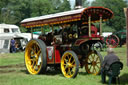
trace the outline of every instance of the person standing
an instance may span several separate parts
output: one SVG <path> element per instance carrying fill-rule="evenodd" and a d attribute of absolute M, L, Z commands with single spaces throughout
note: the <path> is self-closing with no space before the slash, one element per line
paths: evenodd
<path fill-rule="evenodd" d="M 11 39 L 11 53 L 15 53 L 16 52 L 15 43 L 16 43 L 14 39 L 15 38 Z"/>

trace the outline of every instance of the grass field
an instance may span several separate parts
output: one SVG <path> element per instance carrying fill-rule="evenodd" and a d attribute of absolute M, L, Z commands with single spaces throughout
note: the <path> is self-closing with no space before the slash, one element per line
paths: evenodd
<path fill-rule="evenodd" d="M 50 71 L 45 74 L 37 75 L 31 75 L 26 73 L 26 70 L 24 64 L 24 53 L 16 53 L 14 54 L 0 54 L 0 85 L 103 85 L 101 82 L 101 76 L 99 75 L 96 76 L 89 74 L 88 75 L 84 69 L 84 68 L 79 70 L 79 72 L 76 78 L 74 79 L 69 79 L 64 77 L 61 72 L 57 71 Z M 119 57 L 122 62 L 123 62 L 124 66 L 123 70 L 121 70 L 120 79 L 121 85 L 128 85 L 128 67 L 126 65 L 126 48 L 125 46 L 121 48 L 115 48 L 115 52 Z M 105 50 L 104 52 L 101 52 L 102 56 L 105 56 L 106 54 Z M 105 85 L 107 85 L 107 84 L 103 84 Z"/>

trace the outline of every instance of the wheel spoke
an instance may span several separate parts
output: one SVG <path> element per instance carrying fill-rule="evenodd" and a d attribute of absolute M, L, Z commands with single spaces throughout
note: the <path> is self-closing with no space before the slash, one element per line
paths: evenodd
<path fill-rule="evenodd" d="M 69 53 L 67 56 L 68 60 L 69 60 L 70 57 Z"/>
<path fill-rule="evenodd" d="M 31 51 L 32 49 L 33 54 L 36 54 L 36 52 L 32 47 Z"/>
<path fill-rule="evenodd" d="M 97 72 L 95 66 L 94 67 L 94 73 Z"/>
<path fill-rule="evenodd" d="M 76 67 L 76 64 L 73 64 L 69 67 L 73 68 Z"/>
<path fill-rule="evenodd" d="M 38 55 L 42 52 L 41 51 L 40 49 L 37 53 L 37 56 L 40 56 Z"/>
<path fill-rule="evenodd" d="M 92 62 L 90 59 L 90 58 L 87 59 L 91 62 Z"/>
<path fill-rule="evenodd" d="M 63 65 L 65 66 L 68 65 L 64 63 Z"/>
<path fill-rule="evenodd" d="M 35 58 L 29 60 L 33 62 L 36 61 Z"/>
<path fill-rule="evenodd" d="M 68 61 L 67 58 L 66 60 L 65 58 L 64 60 L 67 65 Z"/>
<path fill-rule="evenodd" d="M 92 64 L 89 69 L 90 71 L 92 67 Z"/>
<path fill-rule="evenodd" d="M 95 55 L 92 54 L 91 57 L 92 55 L 92 61 L 94 61 Z"/>
<path fill-rule="evenodd" d="M 72 57 L 69 58 L 69 62 L 70 64 L 71 60 Z"/>
<path fill-rule="evenodd" d="M 75 63 L 75 60 L 73 58 L 73 62 L 72 60 L 71 64 Z"/>
<path fill-rule="evenodd" d="M 65 67 L 65 71 L 68 67 L 68 66 L 67 64 Z"/>
<path fill-rule="evenodd" d="M 96 68 L 97 66 L 99 70 L 100 68 L 96 63 Z"/>
<path fill-rule="evenodd" d="M 95 62 L 98 64 L 102 63 L 99 61 L 100 62 Z"/>
<path fill-rule="evenodd" d="M 69 67 L 68 70 L 67 74 L 71 75 L 71 72 Z"/>
<path fill-rule="evenodd" d="M 98 61 L 99 57 L 97 57 L 96 59 L 96 63 Z"/>

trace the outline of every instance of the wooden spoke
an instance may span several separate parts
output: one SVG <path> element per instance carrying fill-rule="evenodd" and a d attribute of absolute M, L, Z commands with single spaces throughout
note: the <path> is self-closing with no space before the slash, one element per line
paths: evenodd
<path fill-rule="evenodd" d="M 101 68 L 97 65 L 95 66 L 98 67 L 99 70 Z"/>
<path fill-rule="evenodd" d="M 90 71 L 92 67 L 92 64 L 89 68 Z"/>
<path fill-rule="evenodd" d="M 96 62 L 97 62 L 99 58 L 97 55 Z"/>
<path fill-rule="evenodd" d="M 90 59 L 90 58 L 87 59 L 91 62 L 92 62 Z"/>
<path fill-rule="evenodd" d="M 94 70 L 96 73 L 96 69 L 94 65 Z"/>

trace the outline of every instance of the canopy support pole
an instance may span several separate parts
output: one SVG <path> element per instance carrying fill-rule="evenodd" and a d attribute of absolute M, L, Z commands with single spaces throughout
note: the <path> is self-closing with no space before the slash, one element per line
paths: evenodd
<path fill-rule="evenodd" d="M 33 31 L 31 26 L 31 39 L 33 39 Z"/>
<path fill-rule="evenodd" d="M 91 16 L 89 14 L 89 22 L 88 20 L 89 29 L 88 32 L 90 38 L 91 36 Z"/>
<path fill-rule="evenodd" d="M 126 8 L 126 38 L 127 50 L 127 67 L 128 65 L 128 8 Z"/>
<path fill-rule="evenodd" d="M 102 15 L 100 15 L 100 37 L 102 34 Z"/>
<path fill-rule="evenodd" d="M 54 28 L 53 25 L 51 25 L 52 27 L 52 36 L 54 32 Z"/>
<path fill-rule="evenodd" d="M 42 25 L 41 28 L 41 34 L 45 34 L 43 27 Z"/>

